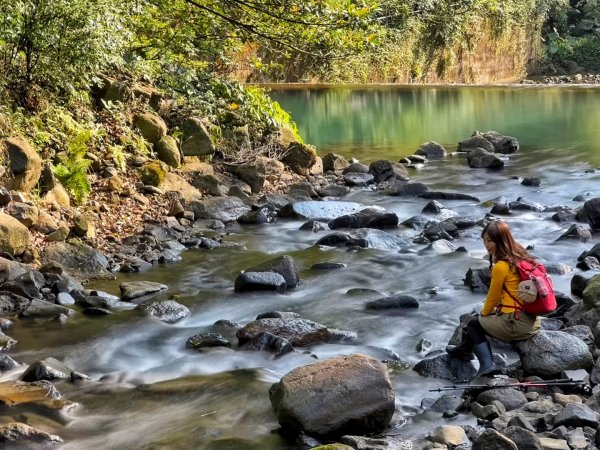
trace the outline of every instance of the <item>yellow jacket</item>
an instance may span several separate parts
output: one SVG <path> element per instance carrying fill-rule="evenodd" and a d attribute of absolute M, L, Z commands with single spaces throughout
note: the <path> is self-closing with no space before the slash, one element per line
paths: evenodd
<path fill-rule="evenodd" d="M 502 260 L 495 263 L 492 269 L 492 273 L 490 285 L 483 308 L 481 312 L 481 316 L 486 316 L 495 312 L 495 308 L 501 305 L 505 305 L 509 307 L 501 307 L 499 312 L 506 313 L 516 312 L 514 306 L 517 306 L 517 309 L 522 309 L 503 288 L 504 287 L 515 297 L 517 297 L 520 278 L 516 271 L 511 270 L 509 262 Z"/>

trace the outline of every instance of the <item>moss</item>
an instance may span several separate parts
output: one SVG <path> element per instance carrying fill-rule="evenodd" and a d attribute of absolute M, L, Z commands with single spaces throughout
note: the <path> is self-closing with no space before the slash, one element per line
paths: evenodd
<path fill-rule="evenodd" d="M 354 448 L 352 447 L 344 444 L 336 443 L 332 443 L 334 444 L 329 444 L 323 445 L 316 447 L 313 448 L 313 450 L 350 450 Z"/>
<path fill-rule="evenodd" d="M 591 278 L 583 292 L 583 299 L 584 305 L 588 308 L 592 308 L 600 306 L 600 275 L 596 275 Z"/>
<path fill-rule="evenodd" d="M 140 179 L 144 184 L 157 187 L 161 185 L 164 181 L 167 173 L 164 167 L 160 163 L 156 162 L 149 162 L 144 165 L 140 171 Z"/>

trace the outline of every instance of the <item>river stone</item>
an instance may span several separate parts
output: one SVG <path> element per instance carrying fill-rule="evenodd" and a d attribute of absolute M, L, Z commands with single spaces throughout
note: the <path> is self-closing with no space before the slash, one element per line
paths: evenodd
<path fill-rule="evenodd" d="M 20 314 L 30 306 L 31 300 L 9 292 L 0 291 L 0 314 Z"/>
<path fill-rule="evenodd" d="M 449 446 L 458 446 L 465 444 L 469 442 L 468 438 L 463 428 L 459 426 L 445 425 L 441 425 L 432 430 L 428 438 L 433 442 Z"/>
<path fill-rule="evenodd" d="M 438 191 L 431 191 L 427 190 L 426 192 L 423 192 L 420 196 L 426 199 L 456 200 L 467 200 L 475 202 L 480 204 L 480 198 L 467 194 L 454 192 Z"/>
<path fill-rule="evenodd" d="M 422 360 L 414 366 L 414 370 L 420 375 L 426 377 L 432 377 L 450 380 L 465 380 L 472 379 L 477 371 L 474 365 L 469 361 L 464 361 L 459 358 L 453 358 L 446 354 L 443 354 L 432 358 Z"/>
<path fill-rule="evenodd" d="M 181 142 L 181 149 L 184 156 L 198 156 L 213 155 L 215 148 L 210 135 L 201 119 L 193 117 L 187 119 L 181 124 L 180 129 L 182 133 Z"/>
<path fill-rule="evenodd" d="M 349 162 L 342 156 L 338 154 L 333 153 L 329 153 L 322 157 L 323 170 L 324 172 L 333 171 L 341 171 L 349 166 Z"/>
<path fill-rule="evenodd" d="M 338 198 L 343 197 L 349 193 L 350 189 L 346 186 L 334 184 L 329 184 L 325 186 L 317 189 L 317 193 L 322 197 L 329 197 Z"/>
<path fill-rule="evenodd" d="M 266 272 L 246 271 L 239 274 L 235 281 L 234 288 L 235 292 L 267 291 L 285 292 L 287 284 L 285 278 L 280 274 L 273 272 Z"/>
<path fill-rule="evenodd" d="M 190 337 L 186 342 L 186 347 L 189 348 L 200 349 L 204 348 L 221 347 L 231 347 L 231 343 L 220 334 L 218 333 L 201 333 Z"/>
<path fill-rule="evenodd" d="M 391 296 L 382 298 L 372 301 L 368 302 L 365 307 L 368 310 L 383 310 L 405 308 L 419 308 L 419 303 L 415 298 L 408 295 L 401 294 L 397 294 Z"/>
<path fill-rule="evenodd" d="M 341 216 L 358 212 L 361 208 L 361 205 L 357 203 L 341 201 L 301 201 L 289 204 L 280 210 L 279 217 L 314 220 L 329 221 Z"/>
<path fill-rule="evenodd" d="M 491 271 L 489 267 L 470 267 L 465 276 L 464 285 L 468 287 L 473 291 L 478 292 L 487 292 L 491 281 Z"/>
<path fill-rule="evenodd" d="M 510 205 L 511 210 L 521 210 L 538 212 L 542 212 L 545 210 L 545 206 L 541 204 L 519 197 L 517 201 L 509 202 L 509 207 Z"/>
<path fill-rule="evenodd" d="M 564 328 L 560 331 L 567 333 L 580 339 L 587 344 L 589 349 L 590 353 L 594 354 L 596 347 L 592 331 L 589 326 L 585 325 L 573 325 L 566 328 Z"/>
<path fill-rule="evenodd" d="M 447 394 L 435 400 L 428 408 L 427 406 L 427 411 L 436 412 L 442 413 L 446 411 L 453 411 L 458 409 L 463 403 L 462 399 L 455 395 Z"/>
<path fill-rule="evenodd" d="M 557 374 L 565 370 L 586 369 L 592 366 L 593 359 L 588 347 L 585 342 L 578 338 L 562 331 L 549 331 L 541 330 L 534 336 L 528 340 L 514 342 L 514 346 L 520 355 L 522 365 L 525 372 L 533 375 L 546 376 Z"/>
<path fill-rule="evenodd" d="M 294 351 L 292 344 L 284 338 L 275 335 L 268 332 L 264 332 L 253 337 L 240 347 L 240 350 L 247 351 L 265 351 L 273 353 L 279 356 Z"/>
<path fill-rule="evenodd" d="M 23 274 L 29 269 L 25 266 L 17 262 L 4 258 L 0 257 L 0 285 L 8 281 L 11 281 Z"/>
<path fill-rule="evenodd" d="M 600 307 L 600 275 L 595 275 L 588 280 L 585 288 L 582 293 L 583 302 L 586 308 L 594 308 Z"/>
<path fill-rule="evenodd" d="M 477 398 L 477 402 L 483 405 L 487 405 L 495 400 L 500 401 L 507 411 L 517 409 L 524 405 L 528 402 L 523 392 L 512 388 L 508 388 L 504 389 L 492 389 L 482 392 Z"/>
<path fill-rule="evenodd" d="M 85 244 L 81 243 L 75 243 L 57 242 L 49 245 L 45 248 L 42 254 L 42 263 L 57 262 L 67 270 L 72 275 L 80 279 L 113 279 L 114 275 L 109 271 L 109 263 L 105 255 Z"/>
<path fill-rule="evenodd" d="M 300 175 L 308 176 L 310 172 L 310 168 L 314 166 L 317 161 L 317 156 L 313 147 L 296 142 L 289 143 L 289 145 L 282 161 L 289 166 L 292 171 Z"/>
<path fill-rule="evenodd" d="M 136 281 L 134 282 L 125 282 L 120 284 L 119 287 L 121 295 L 121 300 L 126 301 L 130 301 L 137 298 L 152 295 L 167 289 L 169 287 L 161 283 L 146 281 Z"/>
<path fill-rule="evenodd" d="M 396 175 L 394 168 L 394 162 L 387 160 L 378 160 L 373 162 L 369 166 L 369 173 L 373 175 L 376 183 L 380 183 L 395 179 Z"/>
<path fill-rule="evenodd" d="M 539 439 L 534 432 L 520 427 L 514 426 L 510 426 L 501 431 L 501 433 L 513 442 L 514 442 L 518 449 L 519 450 L 545 450 L 541 443 Z"/>
<path fill-rule="evenodd" d="M 506 154 L 511 154 L 517 152 L 519 149 L 519 144 L 517 139 L 513 137 L 503 135 L 495 131 L 489 131 L 482 134 L 482 136 L 490 142 L 491 142 L 494 147 L 494 151 L 497 153 Z"/>
<path fill-rule="evenodd" d="M 375 183 L 375 178 L 372 174 L 368 173 L 351 172 L 351 173 L 344 174 L 343 178 L 345 183 L 349 186 L 367 187 L 365 186 Z"/>
<path fill-rule="evenodd" d="M 257 315 L 256 320 L 264 319 L 268 318 L 291 319 L 301 318 L 300 314 L 294 312 L 286 311 L 270 311 Z"/>
<path fill-rule="evenodd" d="M 504 167 L 504 161 L 494 154 L 487 151 L 481 148 L 476 148 L 467 154 L 467 160 L 470 168 L 479 168 L 498 169 Z"/>
<path fill-rule="evenodd" d="M 33 299 L 29 305 L 24 310 L 21 314 L 23 317 L 34 318 L 52 318 L 63 314 L 67 316 L 71 316 L 75 314 L 75 311 L 69 308 L 42 300 L 38 299 Z"/>
<path fill-rule="evenodd" d="M 335 246 L 346 246 L 366 248 L 370 248 L 380 250 L 396 251 L 406 247 L 406 241 L 400 238 L 381 230 L 368 228 L 369 229 L 357 229 L 351 233 L 337 232 L 329 234 L 318 240 L 314 245 Z"/>
<path fill-rule="evenodd" d="M 137 115 L 134 121 L 136 127 L 140 132 L 143 138 L 152 144 L 155 144 L 167 135 L 167 127 L 162 118 L 155 114 L 148 112 Z"/>
<path fill-rule="evenodd" d="M 242 181 L 249 185 L 252 193 L 259 193 L 262 189 L 266 180 L 265 176 L 267 169 L 263 164 L 242 164 L 240 165 L 236 165 L 231 168 L 232 172 Z"/>
<path fill-rule="evenodd" d="M 267 332 L 287 340 L 294 346 L 300 347 L 316 343 L 324 343 L 329 342 L 330 338 L 329 330 L 325 326 L 306 319 L 263 319 L 252 321 L 236 332 L 240 345 L 243 345 L 250 340 L 262 333 Z"/>
<path fill-rule="evenodd" d="M 535 187 L 539 187 L 541 184 L 541 178 L 537 177 L 524 177 L 521 183 L 524 186 Z"/>
<path fill-rule="evenodd" d="M 39 291 L 45 287 L 45 281 L 44 277 L 39 271 L 29 270 L 13 280 L 5 282 L 2 286 L 2 290 L 30 299 L 37 298 L 41 298 L 41 292 Z"/>
<path fill-rule="evenodd" d="M 271 387 L 269 394 L 272 406 L 280 424 L 285 429 L 294 432 L 304 431 L 309 434 L 320 436 L 340 436 L 346 434 L 365 435 L 383 432 L 390 422 L 395 408 L 394 392 L 385 365 L 370 357 L 360 354 L 355 354 L 348 356 L 342 356 L 294 369 Z"/>
<path fill-rule="evenodd" d="M 236 197 L 216 197 L 191 202 L 189 206 L 190 210 L 194 213 L 196 219 L 211 219 L 218 220 L 224 223 L 235 222 L 238 218 L 251 209 L 240 199 Z"/>
<path fill-rule="evenodd" d="M 36 447 L 35 448 L 46 448 L 48 443 L 60 443 L 64 441 L 59 437 L 61 436 L 54 435 L 28 425 L 24 423 L 14 422 L 0 424 L 0 443 L 4 443 L 7 445 L 15 446 L 14 449 L 29 448 L 33 448 L 24 442 L 34 442 Z"/>
<path fill-rule="evenodd" d="M 247 270 L 250 272 L 272 272 L 280 274 L 285 280 L 287 288 L 294 288 L 300 283 L 299 273 L 295 261 L 291 256 L 285 255 L 269 260 Z"/>
<path fill-rule="evenodd" d="M 4 351 L 9 349 L 16 345 L 18 341 L 14 339 L 0 331 L 0 351 Z"/>
<path fill-rule="evenodd" d="M 396 227 L 399 221 L 398 216 L 394 213 L 388 212 L 384 210 L 372 208 L 368 208 L 356 213 L 339 217 L 333 220 L 328 223 L 329 228 L 333 230 L 340 228 L 375 228 L 379 229 Z"/>
<path fill-rule="evenodd" d="M 574 403 L 569 403 L 564 408 L 555 418 L 554 425 L 556 427 L 563 425 L 569 427 L 581 427 L 588 426 L 593 428 L 597 428 L 600 422 L 600 415 L 584 404 Z"/>
<path fill-rule="evenodd" d="M 6 189 L 25 192 L 31 191 L 39 181 L 42 170 L 42 160 L 34 148 L 24 139 L 20 137 L 13 137 L 4 141 L 5 151 L 0 153 L 4 153 L 4 159 L 7 163 L 7 176 L 3 176 L 3 184 Z"/>
<path fill-rule="evenodd" d="M 588 223 L 592 230 L 596 230 L 600 229 L 600 197 L 596 197 L 586 201 L 583 205 L 581 209 L 581 214 Z"/>
<path fill-rule="evenodd" d="M 154 149 L 157 155 L 158 159 L 164 162 L 168 165 L 172 167 L 177 168 L 181 165 L 181 153 L 178 147 L 177 141 L 173 137 L 169 136 L 164 136 L 155 144 Z"/>
<path fill-rule="evenodd" d="M 365 174 L 369 172 L 369 168 L 370 167 L 365 164 L 359 162 L 356 162 L 352 163 L 342 171 L 342 174 L 353 173 L 365 173 Z"/>
<path fill-rule="evenodd" d="M 494 153 L 495 149 L 493 144 L 481 135 L 476 135 L 461 141 L 458 143 L 457 150 L 461 152 L 472 152 L 478 148 L 480 148 L 490 153 Z"/>
<path fill-rule="evenodd" d="M 30 238 L 30 234 L 28 228 L 16 219 L 7 214 L 0 212 L 0 254 L 3 253 L 15 256 L 21 255 L 28 247 Z"/>
<path fill-rule="evenodd" d="M 428 187 L 424 184 L 419 182 L 415 182 L 407 183 L 401 182 L 403 183 L 398 183 L 392 188 L 385 192 L 389 195 L 401 196 L 406 197 L 417 197 L 422 196 L 428 191 Z"/>
<path fill-rule="evenodd" d="M 430 141 L 423 144 L 415 151 L 415 155 L 420 155 L 425 157 L 428 159 L 442 159 L 446 157 L 447 153 L 446 149 L 440 144 L 434 141 Z"/>
<path fill-rule="evenodd" d="M 191 314 L 190 310 L 185 306 L 172 300 L 166 300 L 168 301 L 154 302 L 150 304 L 142 304 L 137 307 L 147 314 L 167 323 L 174 323 L 190 316 Z"/>
<path fill-rule="evenodd" d="M 515 443 L 507 437 L 495 430 L 490 428 L 486 430 L 477 437 L 473 443 L 472 450 L 520 450 Z"/>
<path fill-rule="evenodd" d="M 88 376 L 75 371 L 63 363 L 53 358 L 45 358 L 30 365 L 21 376 L 20 381 L 29 382 L 44 380 L 54 380 L 65 379 L 76 380 L 89 379 Z"/>
<path fill-rule="evenodd" d="M 52 384 L 46 381 L 27 382 L 12 380 L 0 382 L 0 403 L 4 404 L 8 406 L 13 406 L 25 403 L 42 403 L 49 399 L 60 399 L 61 395 Z"/>

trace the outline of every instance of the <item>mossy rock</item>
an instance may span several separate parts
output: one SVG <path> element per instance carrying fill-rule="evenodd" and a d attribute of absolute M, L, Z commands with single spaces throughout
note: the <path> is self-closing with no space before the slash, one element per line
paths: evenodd
<path fill-rule="evenodd" d="M 135 124 L 144 138 L 151 143 L 155 144 L 165 136 L 167 132 L 167 127 L 163 119 L 156 115 L 151 113 L 145 113 L 138 115 L 135 119 Z"/>
<path fill-rule="evenodd" d="M 585 288 L 583 292 L 583 299 L 584 305 L 588 308 L 594 308 L 600 306 L 600 275 L 595 275 L 590 279 Z"/>
<path fill-rule="evenodd" d="M 157 155 L 158 159 L 164 162 L 170 166 L 176 168 L 181 165 L 181 153 L 178 148 L 177 141 L 173 137 L 169 136 L 165 136 L 159 141 L 155 145 L 155 151 Z"/>
<path fill-rule="evenodd" d="M 140 178 L 144 185 L 148 185 L 158 187 L 163 183 L 166 177 L 167 173 L 166 169 L 158 162 L 154 161 L 145 164 L 141 169 L 139 174 Z"/>

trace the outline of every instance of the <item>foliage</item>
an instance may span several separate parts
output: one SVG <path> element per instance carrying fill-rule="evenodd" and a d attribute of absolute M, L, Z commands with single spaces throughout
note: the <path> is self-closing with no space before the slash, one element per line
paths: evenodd
<path fill-rule="evenodd" d="M 143 184 L 157 187 L 164 182 L 166 175 L 166 171 L 160 163 L 156 161 L 148 163 L 144 165 L 140 171 L 140 178 Z"/>
<path fill-rule="evenodd" d="M 126 34 L 120 26 L 121 16 L 117 2 L 113 0 L 0 0 L 0 71 L 3 88 L 17 89 L 22 95 L 27 95 L 36 84 L 52 91 L 73 92 L 80 86 L 87 86 L 93 77 L 103 68 L 118 62 L 120 49 Z"/>
<path fill-rule="evenodd" d="M 564 39 L 557 36 L 552 39 L 549 46 L 549 52 L 552 56 L 554 61 L 566 67 L 572 62 L 582 67 L 596 70 L 600 68 L 600 37 L 592 35 L 588 35 L 580 37 L 574 37 L 568 36 Z"/>
<path fill-rule="evenodd" d="M 67 191 L 71 193 L 78 204 L 83 203 L 91 191 L 91 187 L 87 172 L 92 161 L 84 157 L 88 149 L 88 143 L 92 136 L 90 131 L 86 130 L 79 133 L 69 141 L 66 157 L 63 161 L 56 165 L 53 169 L 55 175 L 63 185 Z"/>

